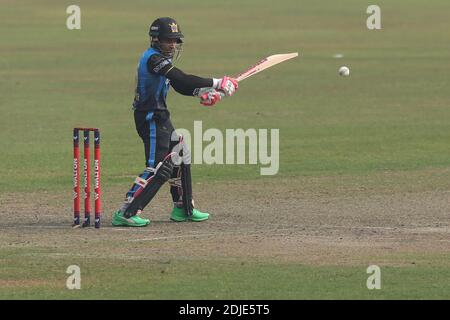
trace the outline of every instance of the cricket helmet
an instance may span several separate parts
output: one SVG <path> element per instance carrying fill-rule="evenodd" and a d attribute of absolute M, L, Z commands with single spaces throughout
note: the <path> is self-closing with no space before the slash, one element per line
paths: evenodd
<path fill-rule="evenodd" d="M 176 21 L 172 18 L 168 17 L 162 17 L 155 20 L 151 25 L 149 30 L 149 34 L 151 38 L 151 47 L 152 47 L 161 52 L 161 54 L 170 59 L 176 60 L 180 56 L 182 49 L 183 39 L 184 37 L 179 26 Z M 167 49 L 161 43 L 168 39 L 176 39 L 176 44 L 175 48 Z"/>
<path fill-rule="evenodd" d="M 149 35 L 153 38 L 158 38 L 159 40 L 164 39 L 177 39 L 177 43 L 182 43 L 184 37 L 178 24 L 173 18 L 167 17 L 162 17 L 155 20 L 151 25 L 149 31 Z"/>

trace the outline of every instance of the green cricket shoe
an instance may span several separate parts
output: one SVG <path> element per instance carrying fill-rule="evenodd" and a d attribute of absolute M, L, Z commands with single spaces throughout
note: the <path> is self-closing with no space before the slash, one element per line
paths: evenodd
<path fill-rule="evenodd" d="M 196 222 L 198 222 L 206 220 L 209 218 L 209 213 L 205 213 L 198 210 L 194 208 L 192 216 L 190 217 L 187 216 L 183 208 L 174 207 L 172 211 L 170 219 L 173 221 L 178 222 L 183 222 L 188 220 Z"/>
<path fill-rule="evenodd" d="M 133 216 L 129 218 L 124 217 L 123 213 L 119 210 L 113 214 L 112 221 L 112 225 L 115 226 L 139 227 L 143 227 L 150 224 L 150 220 L 148 219 L 141 218 L 140 216 L 136 215 Z"/>

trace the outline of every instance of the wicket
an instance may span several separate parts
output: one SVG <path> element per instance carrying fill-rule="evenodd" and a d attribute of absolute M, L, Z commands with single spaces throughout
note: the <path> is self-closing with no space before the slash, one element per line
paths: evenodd
<path fill-rule="evenodd" d="M 74 201 L 74 214 L 73 227 L 78 227 L 80 224 L 80 174 L 79 170 L 80 164 L 79 135 L 79 131 L 82 130 L 84 135 L 84 163 L 83 167 L 84 177 L 84 209 L 85 213 L 84 220 L 82 227 L 90 227 L 90 202 L 91 198 L 90 177 L 90 141 L 89 137 L 92 130 L 94 133 L 94 190 L 95 212 L 95 228 L 100 228 L 101 208 L 101 195 L 100 172 L 100 132 L 98 128 L 73 128 L 73 176 L 74 182 L 73 187 L 74 193 L 73 197 Z"/>

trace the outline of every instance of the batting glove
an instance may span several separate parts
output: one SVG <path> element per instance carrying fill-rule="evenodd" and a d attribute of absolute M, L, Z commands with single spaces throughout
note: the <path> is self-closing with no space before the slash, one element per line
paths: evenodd
<path fill-rule="evenodd" d="M 238 88 L 238 81 L 233 78 L 226 76 L 225 76 L 221 79 L 213 79 L 213 88 L 214 88 L 223 92 L 228 96 L 232 96 Z"/>
<path fill-rule="evenodd" d="M 220 92 L 212 88 L 202 88 L 201 90 L 200 88 L 198 95 L 200 98 L 200 103 L 205 106 L 212 106 L 214 105 L 222 99 L 225 95 L 223 92 Z"/>

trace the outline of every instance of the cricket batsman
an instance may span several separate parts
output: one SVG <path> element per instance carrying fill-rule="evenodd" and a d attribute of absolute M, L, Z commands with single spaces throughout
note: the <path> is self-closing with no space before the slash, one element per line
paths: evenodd
<path fill-rule="evenodd" d="M 130 190 L 126 194 L 125 201 L 113 215 L 112 220 L 112 226 L 123 226 L 140 227 L 149 225 L 150 220 L 140 217 L 141 212 L 149 203 L 164 183 L 169 181 L 171 194 L 174 206 L 170 216 L 171 220 L 176 222 L 191 221 L 200 222 L 208 219 L 210 215 L 195 208 L 192 196 L 192 186 L 190 166 L 190 162 L 184 160 L 189 158 L 181 136 L 177 135 L 170 119 L 170 114 L 165 101 L 170 87 L 182 95 L 198 97 L 202 105 L 212 106 L 219 102 L 223 97 L 233 95 L 238 88 L 238 84 L 235 79 L 225 76 L 221 78 L 205 78 L 185 73 L 173 65 L 181 51 L 184 37 L 178 24 L 174 19 L 167 17 L 157 18 L 151 25 L 149 30 L 150 46 L 142 55 L 137 68 L 136 87 L 133 105 L 135 126 L 138 133 L 144 144 L 146 168 L 136 179 Z M 184 161 L 173 161 L 175 157 Z"/>

